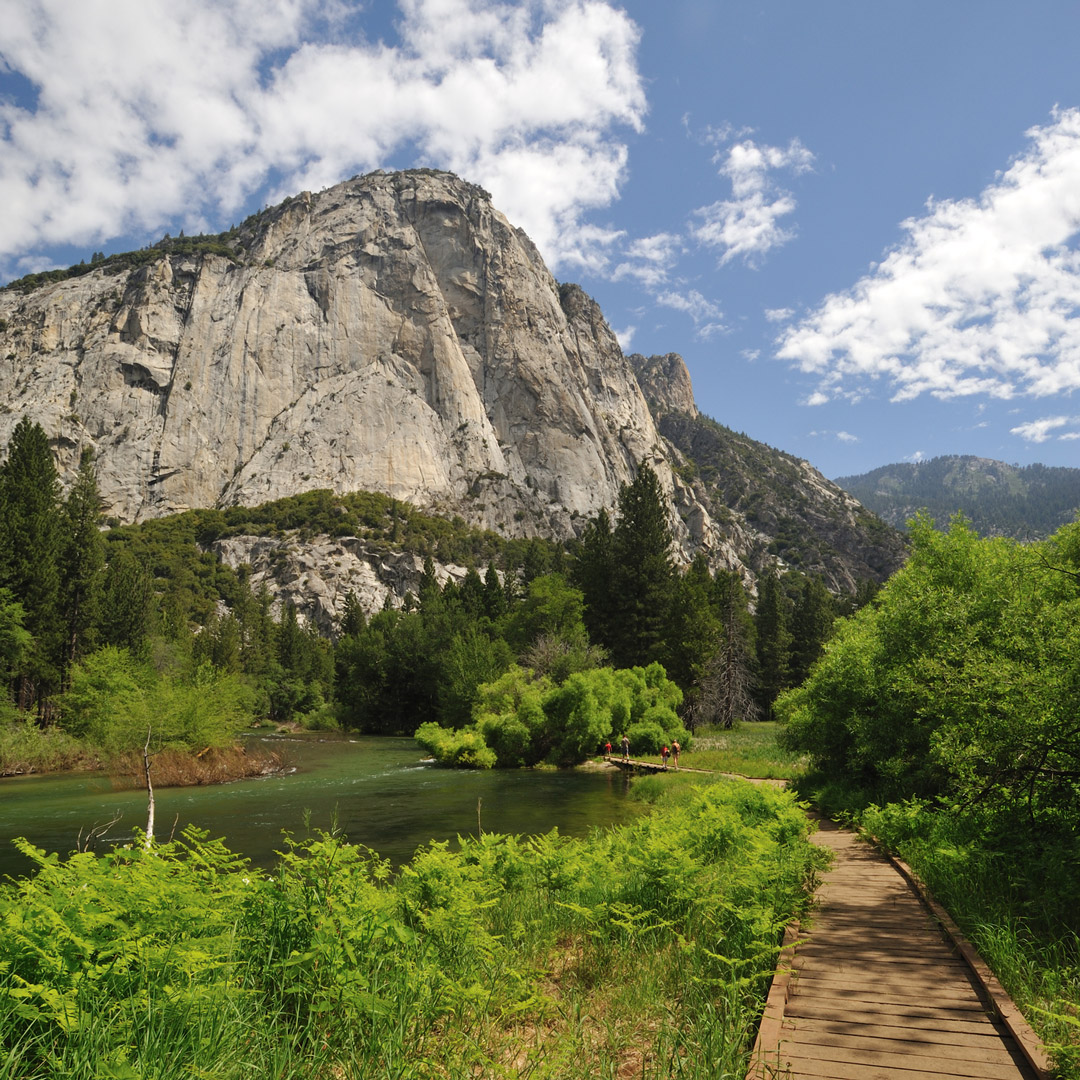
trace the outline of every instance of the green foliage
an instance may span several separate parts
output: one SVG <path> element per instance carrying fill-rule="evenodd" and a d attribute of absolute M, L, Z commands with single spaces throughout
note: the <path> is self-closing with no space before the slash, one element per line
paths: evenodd
<path fill-rule="evenodd" d="M 231 744 L 238 729 L 251 723 L 251 693 L 236 676 L 223 673 L 206 664 L 189 673 L 159 672 L 151 663 L 134 657 L 129 651 L 109 646 L 97 651 L 72 668 L 71 685 L 64 699 L 63 724 L 70 733 L 85 737 L 109 755 L 142 748 L 150 735 L 152 749 L 176 748 L 197 750 Z"/>
<path fill-rule="evenodd" d="M 497 762 L 496 753 L 487 746 L 482 735 L 474 728 L 447 729 L 434 722 L 428 722 L 420 725 L 414 734 L 415 741 L 441 765 L 465 768 L 493 768 Z"/>
<path fill-rule="evenodd" d="M 792 745 L 805 749 L 828 780 L 844 780 L 877 800 L 943 794 L 968 802 L 1012 806 L 1039 820 L 1074 820 L 1080 804 L 1079 684 L 1075 660 L 1080 653 L 1080 598 L 1075 551 L 1077 525 L 1068 526 L 1048 542 L 1025 548 L 1009 540 L 980 540 L 961 519 L 943 535 L 925 518 L 912 525 L 913 551 L 909 564 L 889 582 L 872 605 L 845 621 L 805 684 L 779 701 Z"/>
<path fill-rule="evenodd" d="M 175 843 L 58 859 L 21 844 L 38 868 L 32 878 L 0 886 L 0 1075 L 91 1080 L 126 1077 L 359 1076 L 370 1078 L 475 1074 L 515 1061 L 514 1072 L 554 1069 L 551 1075 L 616 1075 L 637 1032 L 654 1033 L 639 1052 L 649 1075 L 697 1078 L 745 1073 L 748 1044 L 776 960 L 779 929 L 805 905 L 806 885 L 821 857 L 806 841 L 806 819 L 791 797 L 734 783 L 670 793 L 634 826 L 575 842 L 553 833 L 529 840 L 493 835 L 423 848 L 395 878 L 384 860 L 329 835 L 287 844 L 276 871 L 264 875 L 194 830 Z M 682 1059 L 663 1050 L 669 1043 L 686 1051 Z M 524 1029 L 544 1032 L 542 1039 L 522 1039 Z"/>
<path fill-rule="evenodd" d="M 606 740 L 615 737 L 632 725 L 645 722 L 668 742 L 676 738 L 686 746 L 690 740 L 675 711 L 682 698 L 680 689 L 667 678 L 661 665 L 653 663 L 646 668 L 616 669 L 605 667 L 574 673 L 557 685 L 545 676 L 514 666 L 499 679 L 480 687 L 474 712 L 475 726 L 464 730 L 474 731 L 495 754 L 495 763 L 501 767 L 533 766 L 542 762 L 558 766 L 570 766 L 598 753 Z"/>

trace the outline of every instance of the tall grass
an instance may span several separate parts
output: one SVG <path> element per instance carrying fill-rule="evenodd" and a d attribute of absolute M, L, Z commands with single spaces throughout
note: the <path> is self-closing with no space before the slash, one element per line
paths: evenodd
<path fill-rule="evenodd" d="M 779 726 L 776 722 L 743 722 L 730 729 L 700 729 L 694 736 L 690 750 L 681 754 L 680 767 L 688 769 L 699 769 L 761 779 L 791 779 L 802 775 L 806 766 L 806 757 L 800 753 L 788 750 L 779 745 L 777 737 Z M 644 760 L 660 761 L 658 755 Z"/>
<path fill-rule="evenodd" d="M 328 834 L 286 845 L 277 871 L 264 874 L 194 831 L 172 844 L 57 860 L 25 846 L 39 867 L 33 877 L 0 889 L 0 1078 L 320 1077 L 328 1080 L 485 1077 L 740 1077 L 776 958 L 780 929 L 803 905 L 821 853 L 806 841 L 807 821 L 791 796 L 740 782 L 720 781 L 650 793 L 656 809 L 631 825 L 575 841 L 552 834 L 530 839 L 488 834 L 451 846 L 433 842 L 397 872 L 372 853 Z"/>

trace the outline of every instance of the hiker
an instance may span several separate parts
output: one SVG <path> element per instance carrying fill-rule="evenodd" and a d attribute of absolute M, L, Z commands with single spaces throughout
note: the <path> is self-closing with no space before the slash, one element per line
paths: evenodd
<path fill-rule="evenodd" d="M 679 756 L 681 748 L 678 740 L 673 740 L 671 747 L 675 769 L 679 770 Z"/>
<path fill-rule="evenodd" d="M 668 768 L 668 758 L 670 754 L 669 746 L 664 745 L 661 752 L 662 763 L 665 770 Z"/>
<path fill-rule="evenodd" d="M 612 750 L 612 746 L 610 742 L 606 740 L 604 750 L 605 757 L 610 757 Z"/>
<path fill-rule="evenodd" d="M 629 753 L 630 745 L 628 737 L 625 733 L 621 741 L 622 752 L 624 761 L 629 761 Z"/>

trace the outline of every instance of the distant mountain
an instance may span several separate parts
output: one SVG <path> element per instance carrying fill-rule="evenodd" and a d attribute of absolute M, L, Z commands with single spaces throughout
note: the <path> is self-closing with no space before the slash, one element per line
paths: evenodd
<path fill-rule="evenodd" d="M 890 524 L 900 528 L 920 510 L 926 510 L 942 528 L 958 512 L 963 513 L 982 536 L 1002 535 L 1024 540 L 1044 538 L 1075 519 L 1080 506 L 1080 469 L 1039 465 L 1017 466 L 977 456 L 941 456 L 925 462 L 888 465 L 864 474 L 837 478 L 835 482 Z"/>

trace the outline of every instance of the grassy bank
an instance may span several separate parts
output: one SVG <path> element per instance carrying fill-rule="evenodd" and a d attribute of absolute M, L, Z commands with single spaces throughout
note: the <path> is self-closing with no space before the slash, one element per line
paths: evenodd
<path fill-rule="evenodd" d="M 775 960 L 780 929 L 806 901 L 806 885 L 821 857 L 806 841 L 806 819 L 790 796 L 739 782 L 663 784 L 666 777 L 640 788 L 656 807 L 634 824 L 575 841 L 552 834 L 531 840 L 493 835 L 463 841 L 461 851 L 432 843 L 396 874 L 374 855 L 326 835 L 288 848 L 276 873 L 259 873 L 218 845 L 195 835 L 155 849 L 74 856 L 66 862 L 38 854 L 36 876 L 0 889 L 0 1077 L 40 1078 L 321 1077 L 336 1079 L 395 1077 L 740 1077 Z"/>
<path fill-rule="evenodd" d="M 71 735 L 57 727 L 40 728 L 31 720 L 0 720 L 0 777 L 71 771 L 105 771 L 111 775 L 115 789 L 146 787 L 142 751 L 108 755 L 88 740 Z M 281 753 L 256 745 L 239 743 L 231 746 L 210 747 L 200 750 L 165 749 L 152 753 L 151 779 L 155 787 L 190 786 L 218 783 L 269 774 L 283 766 Z"/>
<path fill-rule="evenodd" d="M 805 769 L 806 758 L 801 753 L 785 749 L 778 744 L 777 735 L 778 725 L 774 722 L 741 723 L 732 729 L 701 729 L 694 736 L 691 750 L 681 755 L 680 765 L 687 768 L 700 769 L 762 779 L 792 779 L 801 776 Z M 660 756 L 643 755 L 642 760 L 660 762 Z"/>

